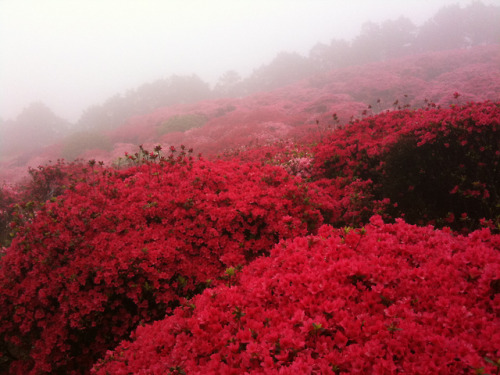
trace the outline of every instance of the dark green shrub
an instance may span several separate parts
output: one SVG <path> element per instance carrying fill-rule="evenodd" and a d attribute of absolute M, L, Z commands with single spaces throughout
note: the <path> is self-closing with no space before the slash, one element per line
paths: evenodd
<path fill-rule="evenodd" d="M 80 132 L 74 133 L 65 139 L 62 150 L 62 157 L 67 160 L 71 161 L 81 156 L 85 151 L 99 149 L 99 150 L 110 151 L 112 148 L 112 144 L 108 137 L 101 133 L 96 131 L 82 131 Z"/>
<path fill-rule="evenodd" d="M 171 117 L 167 120 L 161 123 L 158 130 L 159 134 L 164 134 L 174 132 L 184 132 L 190 129 L 195 128 L 202 127 L 207 121 L 206 116 L 198 114 L 187 114 L 183 115 L 176 115 Z"/>

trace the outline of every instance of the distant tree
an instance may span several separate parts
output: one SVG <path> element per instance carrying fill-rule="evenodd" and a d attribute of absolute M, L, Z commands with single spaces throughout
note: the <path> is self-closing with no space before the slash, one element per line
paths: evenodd
<path fill-rule="evenodd" d="M 309 59 L 296 53 L 284 52 L 280 52 L 270 64 L 262 66 L 254 71 L 250 77 L 245 82 L 250 92 L 264 91 L 274 89 L 291 83 L 309 76 L 314 72 L 314 67 Z"/>
<path fill-rule="evenodd" d="M 97 129 L 102 130 L 115 128 L 123 124 L 131 117 L 148 113 L 160 107 L 183 103 L 191 103 L 210 98 L 211 93 L 210 86 L 196 75 L 186 76 L 180 76 L 174 75 L 167 79 L 161 79 L 154 82 L 145 84 L 134 90 L 130 90 L 124 95 L 115 95 L 102 104 L 93 106 L 86 110 L 78 122 L 78 128 L 83 129 Z"/>
<path fill-rule="evenodd" d="M 244 90 L 241 77 L 236 71 L 232 70 L 228 70 L 219 78 L 214 88 L 213 92 L 216 97 L 237 97 L 244 94 Z"/>
<path fill-rule="evenodd" d="M 329 45 L 318 43 L 309 51 L 309 58 L 317 71 L 326 71 L 331 69 L 342 68 L 352 64 L 352 53 L 351 44 L 345 40 L 337 39 L 333 39 Z"/>
<path fill-rule="evenodd" d="M 210 98 L 211 91 L 209 85 L 196 75 L 186 76 L 173 75 L 166 79 L 161 79 L 141 86 L 135 90 L 130 91 L 125 97 L 129 105 L 136 107 L 138 113 L 144 113 L 165 106 L 184 103 L 191 103 Z"/>
<path fill-rule="evenodd" d="M 419 51 L 433 51 L 458 48 L 463 47 L 466 43 L 464 25 L 464 13 L 458 4 L 442 7 L 434 17 L 429 20 L 420 27 L 416 41 L 416 49 Z"/>
<path fill-rule="evenodd" d="M 166 98 L 164 98 L 171 102 L 167 104 L 192 103 L 207 99 L 210 97 L 211 92 L 209 84 L 200 79 L 197 75 L 183 76 L 174 75 L 170 77 L 168 94 Z"/>
<path fill-rule="evenodd" d="M 386 21 L 381 24 L 370 22 L 363 24 L 361 34 L 355 38 L 352 44 L 352 53 L 356 63 L 362 63 L 374 61 L 382 61 L 387 59 L 399 57 L 407 54 L 414 42 L 417 28 L 407 17 L 400 17 L 399 19 Z"/>
<path fill-rule="evenodd" d="M 78 128 L 87 130 L 96 129 L 105 130 L 112 129 L 122 124 L 129 118 L 135 114 L 134 105 L 126 105 L 129 101 L 124 97 L 118 94 L 109 98 L 102 105 L 93 105 L 85 110 L 78 122 Z"/>
<path fill-rule="evenodd" d="M 384 55 L 381 39 L 381 28 L 379 24 L 370 21 L 364 23 L 362 26 L 361 33 L 352 41 L 352 47 L 354 59 L 357 64 L 362 63 L 382 60 Z"/>
<path fill-rule="evenodd" d="M 323 43 L 318 43 L 313 46 L 309 52 L 309 58 L 316 70 L 320 71 L 324 71 L 330 69 L 333 65 L 330 61 L 330 50 L 328 45 Z"/>
<path fill-rule="evenodd" d="M 7 121 L 1 126 L 4 130 L 3 135 L 4 143 L 2 149 L 3 154 L 18 154 L 29 151 L 33 151 L 50 144 L 65 134 L 69 128 L 69 123 L 56 115 L 42 102 L 34 102 L 24 109 L 16 119 L 11 121 Z"/>
<path fill-rule="evenodd" d="M 78 158 L 87 151 L 92 150 L 99 150 L 110 151 L 112 148 L 112 144 L 107 136 L 96 130 L 89 130 L 85 131 L 80 131 L 70 135 L 64 139 L 61 155 L 65 160 L 72 161 Z"/>
<path fill-rule="evenodd" d="M 411 20 L 405 17 L 401 17 L 395 20 L 388 20 L 381 23 L 367 22 L 363 25 L 360 34 L 350 42 L 339 39 L 333 39 L 330 44 L 318 43 L 309 51 L 309 59 L 316 71 L 320 72 L 354 65 L 400 57 L 416 52 L 435 51 L 468 47 L 484 44 L 500 43 L 500 6 L 486 5 L 479 1 L 476 1 L 463 8 L 458 5 L 447 6 L 442 8 L 429 20 L 419 27 L 413 24 Z"/>
<path fill-rule="evenodd" d="M 92 105 L 84 110 L 80 118 L 77 123 L 77 127 L 80 129 L 84 129 L 86 130 L 90 129 L 103 128 L 102 125 L 107 123 L 106 118 L 105 111 L 103 108 L 104 105 Z M 104 128 L 108 127 L 106 124 Z"/>
<path fill-rule="evenodd" d="M 472 3 L 464 9 L 465 17 L 464 24 L 466 35 L 466 41 L 471 45 L 475 45 L 496 43 L 500 43 L 500 6 L 486 5 L 477 1 Z"/>
<path fill-rule="evenodd" d="M 384 59 L 396 58 L 408 54 L 414 42 L 416 36 L 417 28 L 409 18 L 401 17 L 396 20 L 388 20 L 382 23 L 381 30 L 381 42 L 383 45 L 384 55 L 385 53 Z"/>

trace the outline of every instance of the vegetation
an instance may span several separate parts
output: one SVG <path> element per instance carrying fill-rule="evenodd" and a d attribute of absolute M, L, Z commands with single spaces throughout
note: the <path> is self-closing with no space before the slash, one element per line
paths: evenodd
<path fill-rule="evenodd" d="M 496 171 L 500 158 L 498 124 L 500 103 L 484 102 L 444 109 L 399 110 L 372 116 L 337 129 L 309 152 L 301 151 L 292 143 L 281 143 L 249 151 L 258 160 L 242 162 L 242 154 L 230 160 L 211 161 L 192 158 L 190 149 L 170 147 L 166 155 L 160 146 L 126 156 L 132 162 L 127 169 L 111 170 L 92 160 L 87 165 L 62 163 L 33 172 L 32 201 L 17 205 L 10 228 L 16 234 L 10 246 L 4 249 L 0 265 L 0 342 L 2 371 L 10 373 L 45 373 L 196 372 L 206 368 L 209 373 L 292 371 L 334 373 L 370 372 L 390 368 L 408 373 L 420 373 L 423 368 L 442 373 L 463 373 L 473 369 L 494 370 L 500 336 L 494 334 L 490 341 L 481 340 L 485 332 L 499 332 L 500 322 L 495 316 L 500 270 L 500 217 L 496 175 L 481 171 Z M 433 222 L 442 230 L 406 224 L 400 216 L 421 225 Z M 455 154 L 463 154 L 468 165 L 453 166 Z M 447 167 L 447 173 L 433 173 L 430 162 Z M 440 200 L 426 194 L 431 182 Z M 453 219 L 465 206 L 473 209 Z M 292 165 L 298 158 L 311 161 Z"/>
<path fill-rule="evenodd" d="M 107 130 L 97 134 L 91 127 L 37 154 L 2 162 L 4 177 L 26 168 L 28 176 L 17 184 L 3 184 L 0 191 L 0 374 L 296 374 L 498 374 L 500 370 L 500 142 L 500 68 L 497 44 L 461 50 L 439 51 L 353 67 L 348 65 L 277 89 L 287 78 L 272 83 L 264 77 L 277 66 L 259 70 L 260 83 L 273 90 L 234 100 L 243 81 L 231 72 L 217 89 L 227 98 L 190 103 L 175 102 L 161 109 L 161 99 L 143 115 L 127 113 L 123 127 L 110 115 Z M 98 148 L 108 160 L 62 161 L 85 155 L 89 148 Z M 406 20 L 371 27 L 380 30 L 413 30 Z M 306 70 L 308 60 L 294 55 L 296 79 Z M 27 169 L 26 164 L 51 155 L 57 162 Z M 329 48 L 314 56 L 322 64 L 341 64 L 336 60 L 328 61 Z M 363 44 L 363 35 L 350 44 L 336 43 L 336 48 L 352 49 Z M 397 47 L 369 61 L 402 55 Z M 447 25 L 445 12 L 426 28 Z M 190 77 L 196 93 L 206 93 L 198 79 Z M 475 5 L 469 9 L 495 12 L 498 8 Z M 95 111 L 95 125 L 107 106 Z M 471 37 L 457 42 L 475 44 L 479 39 Z M 120 167 L 109 166 L 120 154 Z M 143 143 L 134 153 L 132 142 Z M 451 8 L 457 18 L 461 8 Z"/>
<path fill-rule="evenodd" d="M 160 135 L 171 132 L 184 132 L 193 128 L 201 127 L 205 124 L 207 120 L 205 116 L 201 115 L 193 114 L 188 114 L 184 115 L 177 115 L 170 118 L 164 122 L 160 124 L 158 131 Z"/>
<path fill-rule="evenodd" d="M 101 132 L 96 130 L 91 131 L 83 131 L 74 133 L 68 136 L 64 139 L 61 154 L 61 158 L 68 160 L 74 160 L 76 159 L 87 151 L 92 150 L 99 150 L 110 151 L 112 148 L 112 144 L 108 137 Z"/>

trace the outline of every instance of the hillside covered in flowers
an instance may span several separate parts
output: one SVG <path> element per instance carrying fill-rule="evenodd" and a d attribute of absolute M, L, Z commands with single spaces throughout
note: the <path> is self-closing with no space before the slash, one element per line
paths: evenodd
<path fill-rule="evenodd" d="M 183 144 L 208 158 L 243 147 L 259 145 L 281 140 L 301 140 L 309 134 L 316 140 L 332 129 L 356 119 L 388 110 L 425 107 L 429 102 L 447 108 L 451 104 L 464 104 L 470 101 L 498 100 L 500 96 L 500 48 L 496 43 L 459 49 L 423 52 L 382 61 L 348 66 L 331 70 L 323 70 L 283 86 L 238 97 L 222 97 L 168 105 L 118 121 L 104 124 L 106 116 L 96 117 L 94 127 L 89 125 L 42 148 L 16 146 L 14 141 L 2 147 L 8 154 L 0 155 L 0 181 L 18 182 L 25 176 L 28 169 L 60 159 L 71 161 L 78 158 L 85 160 L 94 158 L 109 164 L 119 165 L 125 152 L 133 152 L 141 143 L 150 150 L 159 144 L 170 146 Z M 33 109 L 12 130 L 11 137 L 29 143 L 29 136 L 43 137 L 30 128 L 23 127 L 24 122 L 41 124 L 46 116 L 53 127 L 60 119 L 53 119 L 39 107 Z M 112 113 L 119 110 L 109 104 L 106 110 Z M 1 134 L 7 141 L 10 134 Z M 460 97 L 454 98 L 454 92 L 460 93 Z M 184 85 L 193 85 L 190 79 Z"/>
<path fill-rule="evenodd" d="M 62 160 L 30 169 L 29 177 L 16 185 L 4 185 L 0 193 L 0 372 L 10 374 L 455 374 L 496 374 L 500 368 L 500 59 L 498 44 L 461 50 L 432 52 L 330 71 L 275 90 L 252 95 L 169 106 L 135 118 L 102 134 L 102 149 L 86 149 L 78 143 L 54 144 L 35 158 L 60 158 L 64 152 L 83 158 L 72 162 Z M 4 172 L 13 176 L 28 165 L 20 160 L 4 162 Z"/>

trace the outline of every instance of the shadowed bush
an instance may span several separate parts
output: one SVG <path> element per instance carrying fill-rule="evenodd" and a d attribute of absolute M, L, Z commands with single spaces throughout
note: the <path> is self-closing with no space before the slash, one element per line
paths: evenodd
<path fill-rule="evenodd" d="M 366 221 L 366 213 L 372 212 L 384 214 L 388 218 L 404 217 L 409 223 L 434 225 L 438 227 L 448 226 L 457 231 L 467 232 L 486 226 L 495 231 L 500 230 L 500 107 L 500 103 L 486 101 L 447 109 L 433 108 L 390 112 L 359 120 L 335 132 L 316 149 L 316 179 L 327 178 L 331 184 L 347 192 L 351 186 L 365 184 L 363 188 L 364 193 L 372 196 L 364 208 L 365 216 L 358 216 L 358 225 Z M 386 202 L 382 207 L 375 202 Z"/>
<path fill-rule="evenodd" d="M 406 222 L 417 223 L 434 222 L 438 227 L 449 226 L 455 230 L 473 230 L 479 228 L 481 219 L 488 219 L 500 224 L 500 182 L 499 149 L 500 129 L 493 123 L 482 129 L 474 128 L 474 121 L 465 121 L 455 126 L 444 124 L 443 130 L 435 132 L 435 138 L 422 144 L 421 139 L 414 132 L 403 137 L 393 145 L 384 157 L 385 167 L 378 192 L 379 196 L 388 197 L 393 202 L 397 202 L 397 207 L 392 206 L 391 211 L 393 217 L 404 215 Z"/>

